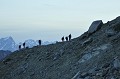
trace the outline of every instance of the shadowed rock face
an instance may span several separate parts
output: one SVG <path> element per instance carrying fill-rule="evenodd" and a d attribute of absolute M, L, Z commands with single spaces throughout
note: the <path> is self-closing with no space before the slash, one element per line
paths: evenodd
<path fill-rule="evenodd" d="M 87 32 L 85 33 L 81 36 L 70 41 L 66 42 L 57 42 L 56 44 L 52 44 L 45 46 L 38 46 L 31 48 L 25 49 L 18 51 L 16 51 L 1 61 L 0 62 L 0 79 L 119 79 L 120 77 L 120 31 L 113 29 L 120 26 L 113 26 L 117 24 L 115 23 L 120 23 L 120 17 L 118 17 L 118 18 L 109 22 L 109 24 L 107 23 L 102 25 L 100 29 L 95 32 L 88 37 L 86 36 L 87 34 Z"/>
<path fill-rule="evenodd" d="M 98 21 L 94 21 L 91 25 L 88 31 L 89 34 L 91 34 L 95 32 L 101 28 L 103 24 L 102 20 L 96 20 Z"/>
<path fill-rule="evenodd" d="M 13 52 L 7 51 L 0 50 L 0 60 L 7 56 L 8 55 L 12 53 Z"/>

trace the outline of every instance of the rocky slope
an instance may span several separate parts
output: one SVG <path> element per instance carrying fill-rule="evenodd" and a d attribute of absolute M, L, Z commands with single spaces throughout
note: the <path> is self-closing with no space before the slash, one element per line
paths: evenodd
<path fill-rule="evenodd" d="M 120 31 L 120 17 L 117 17 L 117 18 L 100 26 L 103 26 L 98 29 L 94 29 L 94 30 L 97 30 L 92 33 L 88 33 L 90 29 L 82 35 L 79 37 L 67 42 L 57 42 L 59 43 L 43 46 L 38 46 L 31 48 L 27 49 L 23 49 L 19 51 L 16 51 L 4 59 L 0 62 L 0 78 L 3 79 L 120 79 Z"/>
<path fill-rule="evenodd" d="M 0 60 L 4 58 L 8 55 L 12 53 L 11 51 L 6 51 L 0 50 Z"/>

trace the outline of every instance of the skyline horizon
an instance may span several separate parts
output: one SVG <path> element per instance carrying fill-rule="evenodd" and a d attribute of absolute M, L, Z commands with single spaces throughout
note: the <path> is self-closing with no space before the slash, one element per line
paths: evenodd
<path fill-rule="evenodd" d="M 43 39 L 43 40 L 42 39 L 42 38 L 40 39 L 38 38 L 40 37 L 36 38 L 33 38 L 35 37 L 29 38 L 29 37 L 24 39 L 16 40 L 18 39 L 11 35 L 8 36 L 5 36 L 0 38 L 0 39 L 3 38 L 12 37 L 14 40 L 16 44 L 17 42 L 17 44 L 25 41 L 31 39 L 35 41 L 40 40 L 42 40 L 42 41 L 46 42 L 45 41 L 51 42 L 58 41 L 60 42 L 62 37 L 62 36 L 66 37 L 63 35 L 61 35 L 61 38 L 58 39 L 57 37 L 55 40 L 51 39 L 51 40 L 43 38 Z M 76 34 L 74 34 L 75 36 L 74 35 L 72 39 L 76 38 L 80 36 L 89 29 L 90 28 L 88 27 L 88 29 L 85 29 L 87 30 L 80 32 L 82 33 Z M 110 20 L 107 21 L 102 23 L 107 23 L 108 21 L 112 21 Z M 115 17 L 114 19 L 118 17 L 119 16 Z M 90 26 L 92 23 L 91 21 L 91 24 L 89 26 Z M 70 32 L 69 34 L 71 34 Z M 113 19 L 112 18 L 112 20 L 113 20 Z M 94 21 L 95 21 L 95 20 L 94 19 Z M 66 36 L 67 36 L 67 35 L 66 34 Z"/>
<path fill-rule="evenodd" d="M 119 6 L 120 1 L 118 0 L 110 0 L 112 1 L 106 0 L 93 0 L 91 1 L 85 0 L 43 0 L 0 0 L 0 35 L 1 39 L 3 37 L 11 36 L 17 41 L 15 42 L 23 41 L 27 39 L 38 39 L 51 41 L 54 40 L 60 41 L 62 36 L 66 36 L 70 34 L 72 34 L 73 39 L 74 38 L 79 36 L 86 31 L 87 31 L 92 22 L 96 20 L 101 20 L 105 23 L 110 20 L 112 20 L 119 16 L 120 16 L 120 4 Z"/>

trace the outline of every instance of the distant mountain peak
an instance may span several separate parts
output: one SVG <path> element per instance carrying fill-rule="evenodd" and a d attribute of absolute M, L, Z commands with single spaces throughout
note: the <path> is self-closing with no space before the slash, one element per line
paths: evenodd
<path fill-rule="evenodd" d="M 16 49 L 16 44 L 12 37 L 10 35 L 9 37 L 1 38 L 0 41 L 0 50 L 4 50 L 15 51 Z"/>

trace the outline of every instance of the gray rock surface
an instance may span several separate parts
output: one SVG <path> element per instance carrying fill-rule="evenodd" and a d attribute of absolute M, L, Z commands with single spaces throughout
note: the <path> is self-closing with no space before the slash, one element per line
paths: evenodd
<path fill-rule="evenodd" d="M 104 44 L 98 47 L 96 47 L 91 50 L 87 51 L 85 51 L 85 55 L 81 56 L 83 57 L 77 62 L 82 63 L 88 60 L 97 55 L 102 51 L 104 51 L 110 47 L 112 46 L 109 44 Z"/>
<path fill-rule="evenodd" d="M 103 24 L 102 20 L 96 20 L 98 21 L 94 21 L 91 25 L 88 31 L 89 34 L 93 33 L 100 29 L 101 28 Z"/>
<path fill-rule="evenodd" d="M 0 50 L 0 60 L 6 57 L 7 56 L 13 52 L 9 51 L 6 51 Z"/>
<path fill-rule="evenodd" d="M 106 30 L 106 36 L 109 37 L 114 36 L 116 33 L 117 32 L 112 29 L 109 30 Z"/>
<path fill-rule="evenodd" d="M 120 67 L 120 61 L 117 56 L 116 58 L 114 58 L 113 64 L 114 68 L 119 69 Z"/>
<path fill-rule="evenodd" d="M 92 38 L 88 38 L 88 39 L 83 42 L 82 41 L 82 46 L 86 45 L 92 42 L 93 39 Z"/>

